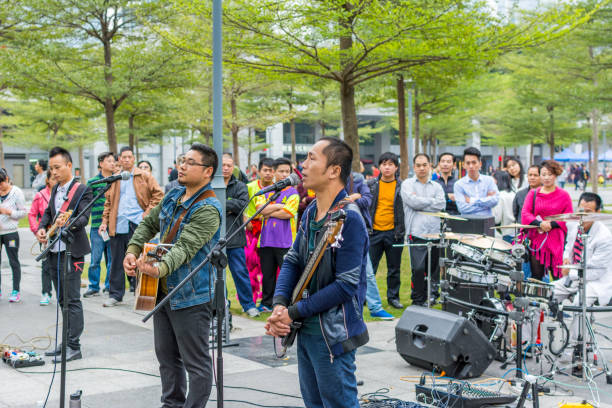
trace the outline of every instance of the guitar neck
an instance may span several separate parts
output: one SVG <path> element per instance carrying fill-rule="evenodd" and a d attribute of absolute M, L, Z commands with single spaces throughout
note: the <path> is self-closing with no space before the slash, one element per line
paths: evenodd
<path fill-rule="evenodd" d="M 327 231 L 315 247 L 315 248 L 308 260 L 303 273 L 294 290 L 292 296 L 292 304 L 293 304 L 300 300 L 304 291 L 309 284 L 313 274 L 316 269 L 324 251 L 328 244 L 328 239 L 329 234 Z"/>

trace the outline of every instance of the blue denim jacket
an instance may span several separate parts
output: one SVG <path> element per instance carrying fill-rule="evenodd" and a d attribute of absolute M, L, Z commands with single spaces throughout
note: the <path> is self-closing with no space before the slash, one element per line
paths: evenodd
<path fill-rule="evenodd" d="M 301 300 L 290 308 L 290 315 L 296 313 L 292 318 L 304 319 L 318 314 L 324 339 L 328 348 L 331 360 L 368 342 L 369 338 L 367 328 L 362 317 L 362 311 L 367 284 L 365 268 L 369 242 L 367 231 L 358 207 L 354 203 L 344 207 L 346 218 L 341 234 L 342 238 L 337 248 L 328 247 L 318 267 L 317 275 L 319 290 L 311 296 Z M 302 218 L 296 239 L 285 258 L 278 277 L 273 303 L 289 306 L 293 290 L 296 285 L 309 257 L 308 247 L 309 221 L 315 214 L 316 198 L 307 208 Z M 346 191 L 342 190 L 336 198 L 332 206 L 346 196 Z"/>
<path fill-rule="evenodd" d="M 173 296 L 170 302 L 171 309 L 175 310 L 206 303 L 212 300 L 213 289 L 210 278 L 214 271 L 210 263 L 205 266 Z M 202 262 L 221 237 L 219 228 L 211 240 L 200 249 L 188 264 L 184 264 L 178 269 L 167 276 L 167 285 L 169 292 L 176 286 L 197 266 Z M 176 222 L 182 211 L 177 211 L 173 219 L 172 216 L 178 200 L 184 193 L 186 187 L 180 186 L 168 192 L 163 200 L 159 217 L 160 231 L 165 231 L 168 227 Z M 185 225 L 189 223 L 191 216 L 195 210 L 205 205 L 211 205 L 218 210 L 220 219 L 222 214 L 221 204 L 215 196 L 200 201 L 192 206 L 183 219 L 173 242 L 178 240 Z M 181 204 L 181 208 L 186 208 L 203 192 L 211 189 L 210 182 L 188 200 Z"/>

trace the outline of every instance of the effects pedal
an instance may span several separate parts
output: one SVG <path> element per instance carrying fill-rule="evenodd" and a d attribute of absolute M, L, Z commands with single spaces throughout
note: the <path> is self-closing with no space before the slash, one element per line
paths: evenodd
<path fill-rule="evenodd" d="M 14 368 L 23 368 L 37 366 L 41 366 L 45 364 L 44 360 L 43 360 L 41 355 L 33 351 L 29 352 L 17 349 L 13 350 L 4 350 L 2 357 L 3 362 L 10 366 Z"/>

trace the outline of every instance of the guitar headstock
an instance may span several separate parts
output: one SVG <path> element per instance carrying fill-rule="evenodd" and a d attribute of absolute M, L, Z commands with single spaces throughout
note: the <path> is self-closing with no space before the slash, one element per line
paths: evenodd
<path fill-rule="evenodd" d="M 327 240 L 329 244 L 335 243 L 340 232 L 342 228 L 344 222 L 346 218 L 346 212 L 342 209 L 338 209 L 340 210 L 335 211 L 330 214 L 330 218 L 328 224 L 326 233 L 327 235 Z"/>

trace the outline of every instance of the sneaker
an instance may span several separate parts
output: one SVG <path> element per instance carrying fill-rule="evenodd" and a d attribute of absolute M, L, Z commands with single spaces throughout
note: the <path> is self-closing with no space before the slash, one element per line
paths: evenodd
<path fill-rule="evenodd" d="M 250 317 L 258 317 L 260 314 L 259 310 L 255 307 L 254 307 L 247 309 L 246 314 Z"/>
<path fill-rule="evenodd" d="M 370 313 L 370 316 L 373 318 L 377 318 L 383 320 L 393 320 L 394 318 L 395 317 L 383 309 L 382 309 L 379 311 L 374 313 Z"/>
<path fill-rule="evenodd" d="M 261 313 L 271 313 L 272 311 L 272 309 L 262 304 L 260 304 L 257 308 L 257 310 Z"/>
<path fill-rule="evenodd" d="M 20 297 L 20 292 L 18 291 L 14 290 L 11 292 L 11 296 L 9 298 L 9 302 L 14 303 L 20 302 L 21 298 Z"/>
<path fill-rule="evenodd" d="M 83 296 L 85 298 L 93 297 L 95 296 L 99 296 L 100 294 L 98 290 L 89 289 L 89 290 L 84 293 Z"/>
<path fill-rule="evenodd" d="M 103 303 L 103 307 L 112 307 L 116 306 L 121 302 L 116 299 L 111 297 L 110 297 Z"/>
<path fill-rule="evenodd" d="M 107 288 L 105 287 L 102 291 L 102 293 L 109 293 L 109 288 Z"/>
<path fill-rule="evenodd" d="M 39 303 L 40 303 L 40 306 L 45 306 L 49 305 L 51 298 L 51 296 L 50 295 L 45 293 L 46 294 L 43 294 Z"/>

